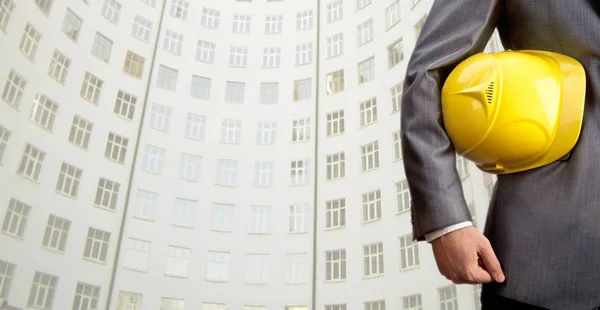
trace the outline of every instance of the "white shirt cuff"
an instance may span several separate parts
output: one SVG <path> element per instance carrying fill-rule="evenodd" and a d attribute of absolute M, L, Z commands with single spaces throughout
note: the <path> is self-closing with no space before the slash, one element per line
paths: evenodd
<path fill-rule="evenodd" d="M 473 226 L 472 222 L 470 221 L 466 221 L 453 225 L 425 234 L 425 238 L 427 242 L 431 242 L 436 239 L 444 235 L 454 231 L 460 229 L 471 226 Z"/>

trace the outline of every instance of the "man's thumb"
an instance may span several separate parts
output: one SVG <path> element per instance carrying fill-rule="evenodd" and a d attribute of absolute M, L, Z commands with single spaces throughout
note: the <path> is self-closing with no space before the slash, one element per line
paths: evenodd
<path fill-rule="evenodd" d="M 488 271 L 494 281 L 501 283 L 505 281 L 505 277 L 500 264 L 490 244 L 486 243 L 482 248 L 480 252 L 481 257 L 486 270 Z"/>

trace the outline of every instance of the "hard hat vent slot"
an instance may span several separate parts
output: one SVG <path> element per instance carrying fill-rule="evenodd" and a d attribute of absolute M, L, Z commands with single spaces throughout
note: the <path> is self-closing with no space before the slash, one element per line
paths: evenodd
<path fill-rule="evenodd" d="M 494 81 L 490 82 L 486 90 L 485 89 L 485 93 L 487 101 L 488 104 L 492 104 L 493 95 L 494 89 Z"/>

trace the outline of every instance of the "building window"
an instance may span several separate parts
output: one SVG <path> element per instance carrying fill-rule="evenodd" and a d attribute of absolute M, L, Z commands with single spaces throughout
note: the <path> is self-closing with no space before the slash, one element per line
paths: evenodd
<path fill-rule="evenodd" d="M 180 0 L 171 0 L 171 3 L 169 11 L 170 16 L 177 18 L 184 21 L 187 19 L 187 15 L 189 7 L 189 3 L 188 1 Z"/>
<path fill-rule="evenodd" d="M 458 156 L 457 155 L 456 164 L 458 173 L 461 180 L 462 180 L 466 179 L 469 175 L 468 160 L 467 161 L 464 157 Z"/>
<path fill-rule="evenodd" d="M 345 129 L 344 112 L 343 110 L 339 110 L 337 111 L 331 112 L 327 114 L 327 136 L 332 136 L 344 133 Z"/>
<path fill-rule="evenodd" d="M 343 18 L 343 1 L 341 0 L 336 0 L 334 1 L 328 2 L 326 6 L 327 14 L 327 20 L 328 22 L 332 22 Z"/>
<path fill-rule="evenodd" d="M 71 40 L 77 41 L 80 31 L 82 23 L 82 19 L 77 15 L 70 9 L 68 8 L 65 15 L 62 26 L 62 30 Z"/>
<path fill-rule="evenodd" d="M 356 0 L 357 2 L 357 11 L 358 11 L 371 4 L 372 2 L 372 0 Z M 373 309 L 364 309 L 367 310 L 375 310 Z"/>
<path fill-rule="evenodd" d="M 237 185 L 237 176 L 238 162 L 234 160 L 220 159 L 218 161 L 217 172 L 216 185 L 229 186 L 233 187 Z"/>
<path fill-rule="evenodd" d="M 165 149 L 150 145 L 145 145 L 143 160 L 142 164 L 142 168 L 144 171 L 156 174 L 160 174 L 163 168 L 166 150 Z"/>
<path fill-rule="evenodd" d="M 403 308 L 401 309 L 408 310 L 423 310 L 421 294 L 416 294 L 414 295 L 406 296 L 402 297 L 402 302 Z"/>
<path fill-rule="evenodd" d="M 71 61 L 68 57 L 58 50 L 55 50 L 50 64 L 48 74 L 53 78 L 60 83 L 64 84 L 65 82 Z"/>
<path fill-rule="evenodd" d="M 84 258 L 94 261 L 103 263 L 106 262 L 109 241 L 110 237 L 110 233 L 97 229 L 90 227 L 88 231 L 84 252 Z"/>
<path fill-rule="evenodd" d="M 2 232 L 8 235 L 22 239 L 23 240 L 28 217 L 31 212 L 32 207 L 18 200 L 11 198 L 5 215 L 2 227 Z"/>
<path fill-rule="evenodd" d="M 6 31 L 8 23 L 10 19 L 13 9 L 14 11 L 15 5 L 13 1 L 14 0 L 0 0 L 0 28 Z"/>
<path fill-rule="evenodd" d="M 311 137 L 311 123 L 310 118 L 305 118 L 307 119 L 303 119 L 293 120 L 292 133 L 292 142 L 300 142 L 309 141 Z"/>
<path fill-rule="evenodd" d="M 267 15 L 265 21 L 265 34 L 278 34 L 282 32 L 283 16 L 281 15 Z"/>
<path fill-rule="evenodd" d="M 326 39 L 327 49 L 327 59 L 342 55 L 344 52 L 344 35 L 343 33 L 339 33 L 329 37 Z"/>
<path fill-rule="evenodd" d="M 188 268 L 191 251 L 191 249 L 187 248 L 172 246 L 168 246 L 166 254 L 167 255 L 165 271 L 165 275 L 170 276 L 176 277 L 187 278 L 188 274 Z"/>
<path fill-rule="evenodd" d="M 272 187 L 274 184 L 274 176 L 275 162 L 262 162 L 260 161 L 255 163 L 255 167 L 254 186 L 259 187 Z"/>
<path fill-rule="evenodd" d="M 33 105 L 31 113 L 30 118 L 33 122 L 46 129 L 52 132 L 54 123 L 56 117 L 56 113 L 60 105 L 54 101 L 50 99 L 44 94 L 38 93 L 33 101 Z"/>
<path fill-rule="evenodd" d="M 245 83 L 241 82 L 237 82 L 227 81 L 226 85 L 225 96 L 225 100 L 226 102 L 235 103 L 242 103 L 244 102 L 245 94 Z"/>
<path fill-rule="evenodd" d="M 109 39 L 103 35 L 97 32 L 95 37 L 93 43 L 91 54 L 97 58 L 103 61 L 108 62 L 111 52 L 113 42 Z"/>
<path fill-rule="evenodd" d="M 418 39 L 423 28 L 427 19 L 427 14 L 426 14 L 415 24 L 414 29 L 415 27 L 415 35 L 417 39 Z"/>
<path fill-rule="evenodd" d="M 311 99 L 312 95 L 311 89 L 312 79 L 310 78 L 305 78 L 307 79 L 295 80 L 294 83 L 294 101 L 299 101 Z"/>
<path fill-rule="evenodd" d="M 362 195 L 363 222 L 367 223 L 381 219 L 381 190 L 375 190 L 370 192 L 364 193 Z"/>
<path fill-rule="evenodd" d="M 290 186 L 304 185 L 308 184 L 309 180 L 309 163 L 307 158 L 303 160 L 297 160 L 291 161 L 290 180 Z"/>
<path fill-rule="evenodd" d="M 327 169 L 326 174 L 326 180 L 330 181 L 333 180 L 341 179 L 345 177 L 345 152 L 339 152 L 333 154 L 327 155 L 326 160 L 326 165 Z"/>
<path fill-rule="evenodd" d="M 199 182 L 201 178 L 201 173 L 202 157 L 188 154 L 181 154 L 180 161 L 179 178 L 183 180 L 194 182 Z"/>
<path fill-rule="evenodd" d="M 413 241 L 411 234 L 399 237 L 400 255 L 400 270 L 404 270 L 420 266 L 419 265 L 419 251 L 418 244 Z"/>
<path fill-rule="evenodd" d="M 308 283 L 308 275 L 309 271 L 308 258 L 309 258 L 308 253 L 287 253 L 286 283 L 293 284 Z"/>
<path fill-rule="evenodd" d="M 480 284 L 475 284 L 477 285 L 472 285 L 473 291 L 473 296 L 474 306 L 475 310 L 480 310 L 482 309 L 481 300 L 481 293 L 482 285 Z"/>
<path fill-rule="evenodd" d="M 95 199 L 95 206 L 112 210 L 116 210 L 116 207 L 120 188 L 120 184 L 114 181 L 109 180 L 104 178 L 100 178 L 98 184 Z"/>
<path fill-rule="evenodd" d="M 295 65 L 304 65 L 312 63 L 313 53 L 313 47 L 312 43 L 306 43 L 308 44 L 304 44 L 296 45 L 296 54 Z"/>
<path fill-rule="evenodd" d="M 400 0 L 395 0 L 391 5 L 387 6 L 385 10 L 386 20 L 386 29 L 388 30 L 398 23 L 401 19 L 401 9 Z"/>
<path fill-rule="evenodd" d="M 163 48 L 164 50 L 177 55 L 181 55 L 183 40 L 183 35 L 167 29 L 164 37 Z"/>
<path fill-rule="evenodd" d="M 260 104 L 275 104 L 278 102 L 279 96 L 279 83 L 275 82 L 270 82 L 272 83 L 261 83 L 260 86 Z"/>
<path fill-rule="evenodd" d="M 356 27 L 358 28 L 357 29 L 358 36 L 357 40 L 358 44 L 359 47 L 373 40 L 374 36 L 373 27 L 373 21 L 374 20 L 370 19 Z"/>
<path fill-rule="evenodd" d="M 120 291 L 118 296 L 117 303 L 117 310 L 141 310 L 142 294 L 122 291 Z"/>
<path fill-rule="evenodd" d="M 276 68 L 280 66 L 280 60 L 281 48 L 268 47 L 263 49 L 263 67 L 268 68 Z"/>
<path fill-rule="evenodd" d="M 19 49 L 30 59 L 34 59 L 41 37 L 41 35 L 31 24 L 27 23 L 26 27 L 20 42 Z"/>
<path fill-rule="evenodd" d="M 367 126 L 377 122 L 378 118 L 377 107 L 377 101 L 375 96 L 369 99 L 360 103 L 360 123 L 361 127 Z"/>
<path fill-rule="evenodd" d="M 73 304 L 73 310 L 79 310 L 98 309 L 99 297 L 100 291 L 100 287 L 94 285 L 78 282 L 74 299 Z"/>
<path fill-rule="evenodd" d="M 105 158 L 119 163 L 124 164 L 126 156 L 128 144 L 128 139 L 122 136 L 116 134 L 111 131 L 108 136 L 107 142 L 105 150 Z"/>
<path fill-rule="evenodd" d="M 400 82 L 390 88 L 390 92 L 392 107 L 392 113 L 396 113 L 400 111 L 401 107 L 402 93 L 402 87 L 403 82 Z"/>
<path fill-rule="evenodd" d="M 474 201 L 468 204 L 468 209 L 470 214 L 472 218 L 472 220 L 473 226 L 477 227 L 477 215 L 475 206 L 475 202 Z"/>
<path fill-rule="evenodd" d="M 365 172 L 373 170 L 379 167 L 379 152 L 378 141 L 374 141 L 370 143 L 361 146 L 361 172 Z"/>
<path fill-rule="evenodd" d="M 203 41 L 198 41 L 197 45 L 196 54 L 196 60 L 199 61 L 207 63 L 213 63 L 214 61 L 214 55 L 215 53 L 216 45 L 217 44 Z"/>
<path fill-rule="evenodd" d="M 326 281 L 340 281 L 346 279 L 346 252 L 345 248 L 340 250 L 325 251 L 325 257 L 326 269 L 325 267 L 326 275 Z"/>
<path fill-rule="evenodd" d="M 206 128 L 206 124 L 207 120 L 205 116 L 198 115 L 189 113 L 187 116 L 185 131 L 185 138 L 197 140 L 204 140 Z"/>
<path fill-rule="evenodd" d="M 37 271 L 36 270 L 34 277 L 27 304 L 29 307 L 47 309 L 52 309 L 52 305 L 55 295 L 57 284 L 59 277 Z"/>
<path fill-rule="evenodd" d="M 10 70 L 2 95 L 2 99 L 7 103 L 15 108 L 19 107 L 23 92 L 27 82 L 24 78 L 13 69 Z"/>
<path fill-rule="evenodd" d="M 363 61 L 358 64 L 358 70 L 359 76 L 358 78 L 359 82 L 357 83 L 361 84 L 375 79 L 375 68 L 374 57 L 371 57 Z"/>
<path fill-rule="evenodd" d="M 237 120 L 223 119 L 221 127 L 221 137 L 220 142 L 227 144 L 239 144 L 241 135 L 241 121 Z"/>
<path fill-rule="evenodd" d="M 134 21 L 132 28 L 132 32 L 131 35 L 145 42 L 149 41 L 152 28 L 153 24 L 151 21 L 146 19 L 139 15 L 136 15 Z"/>
<path fill-rule="evenodd" d="M 344 71 L 345 70 L 341 69 L 331 73 L 328 73 L 326 77 L 327 79 L 327 95 L 331 95 L 344 91 L 345 85 L 344 75 Z"/>
<path fill-rule="evenodd" d="M 88 72 L 86 72 L 83 80 L 81 89 L 80 94 L 81 97 L 97 105 L 101 90 L 103 85 L 103 81 L 94 75 Z"/>
<path fill-rule="evenodd" d="M 233 46 L 230 49 L 229 67 L 246 67 L 247 65 L 248 52 L 248 48 L 242 47 L 237 47 Z"/>
<path fill-rule="evenodd" d="M 53 2 L 53 0 L 36 0 L 34 1 L 39 8 L 43 13 L 43 14 L 47 16 L 49 13 L 51 9 Z"/>
<path fill-rule="evenodd" d="M 174 204 L 172 219 L 172 225 L 185 228 L 193 228 L 195 225 L 196 214 L 197 208 L 197 201 L 179 198 L 176 198 Z"/>
<path fill-rule="evenodd" d="M 11 131 L 1 125 L 0 126 L 0 164 L 2 163 L 3 157 L 7 147 L 8 141 L 12 133 Z"/>
<path fill-rule="evenodd" d="M 210 229 L 214 231 L 223 232 L 231 232 L 233 229 L 233 220 L 235 208 L 233 205 L 221 204 L 213 204 L 212 208 L 212 212 L 211 225 Z"/>
<path fill-rule="evenodd" d="M 308 232 L 308 226 L 309 206 L 305 204 L 300 205 L 293 205 L 289 206 L 289 227 L 288 232 L 293 233 L 304 233 Z"/>
<path fill-rule="evenodd" d="M 234 15 L 233 22 L 233 33 L 244 33 L 246 34 L 250 32 L 251 26 L 251 16 L 249 15 Z"/>
<path fill-rule="evenodd" d="M 395 184 L 396 190 L 397 209 L 398 213 L 401 213 L 410 210 L 411 204 L 411 198 L 409 189 L 408 184 L 406 180 L 403 180 Z"/>
<path fill-rule="evenodd" d="M 42 168 L 43 163 L 46 153 L 27 143 L 23 154 L 20 163 L 18 171 L 19 174 L 36 182 L 38 181 L 40 172 Z"/>
<path fill-rule="evenodd" d="M 163 310 L 184 310 L 185 308 L 185 301 L 180 299 L 168 298 L 164 298 L 164 296 L 161 300 L 161 304 L 160 309 Z"/>
<path fill-rule="evenodd" d="M 310 10 L 309 11 L 299 12 L 297 13 L 296 20 L 296 27 L 297 31 L 300 31 L 310 29 L 313 27 L 313 12 L 314 11 Z"/>
<path fill-rule="evenodd" d="M 194 98 L 202 99 L 207 100 L 210 98 L 211 86 L 212 81 L 210 78 L 193 75 L 192 78 L 191 83 L 190 96 Z"/>
<path fill-rule="evenodd" d="M 267 284 L 269 276 L 269 254 L 248 254 L 246 257 L 246 283 L 253 284 Z"/>
<path fill-rule="evenodd" d="M 393 136 L 393 153 L 394 161 L 398 161 L 402 159 L 401 140 L 401 134 L 399 130 L 392 134 Z"/>
<path fill-rule="evenodd" d="M 168 107 L 161 105 L 157 104 L 153 104 L 151 113 L 150 118 L 150 126 L 155 129 L 166 132 L 168 131 L 170 122 L 170 118 L 172 109 Z"/>
<path fill-rule="evenodd" d="M 222 282 L 227 282 L 229 277 L 230 252 L 224 252 L 208 251 L 208 259 L 205 278 L 207 281 Z"/>
<path fill-rule="evenodd" d="M 277 123 L 274 121 L 264 121 L 258 123 L 257 134 L 257 144 L 262 145 L 270 145 L 275 143 L 276 139 L 277 127 Z"/>
<path fill-rule="evenodd" d="M 0 260 L 0 298 L 7 299 L 9 293 L 14 272 L 16 265 L 2 260 Z"/>
<path fill-rule="evenodd" d="M 379 242 L 363 246 L 363 250 L 364 258 L 363 257 L 364 276 L 367 277 L 382 275 L 384 272 L 384 264 L 383 243 Z"/>
<path fill-rule="evenodd" d="M 174 69 L 161 65 L 160 64 L 158 72 L 157 87 L 167 90 L 176 91 L 176 88 L 178 76 L 178 71 Z"/>
<path fill-rule="evenodd" d="M 347 308 L 346 304 L 337 304 L 333 305 L 325 305 L 325 310 L 346 310 Z"/>
<path fill-rule="evenodd" d="M 124 256 L 123 267 L 129 269 L 143 272 L 147 271 L 148 260 L 151 247 L 151 242 L 132 238 L 129 238 L 127 242 L 127 249 Z"/>
<path fill-rule="evenodd" d="M 136 206 L 133 216 L 137 218 L 153 221 L 154 220 L 155 212 L 158 207 L 158 194 L 139 189 L 138 188 L 135 202 Z"/>
<path fill-rule="evenodd" d="M 346 219 L 346 206 L 345 202 L 346 202 L 345 198 L 338 198 L 340 199 L 329 200 L 325 202 L 326 208 L 325 228 L 330 229 L 345 227 Z"/>
<path fill-rule="evenodd" d="M 204 302 L 203 305 L 202 310 L 226 310 L 226 308 L 227 308 L 225 304 L 209 303 Z"/>
<path fill-rule="evenodd" d="M 388 46 L 388 56 L 389 68 L 392 68 L 399 64 L 404 58 L 403 47 L 403 43 L 402 38 L 401 38 Z"/>
<path fill-rule="evenodd" d="M 102 14 L 102 16 L 114 23 L 117 23 L 119 18 L 121 8 L 121 4 L 114 0 L 104 0 L 104 1 L 101 14 Z"/>
<path fill-rule="evenodd" d="M 201 25 L 204 27 L 211 29 L 218 29 L 220 17 L 220 12 L 212 9 L 204 8 L 203 8 L 202 12 L 201 21 Z"/>
<path fill-rule="evenodd" d="M 146 4 L 153 8 L 155 8 L 156 4 L 156 1 L 158 0 L 140 0 L 141 2 Z M 86 1 L 88 0 L 84 0 Z"/>
<path fill-rule="evenodd" d="M 114 107 L 113 112 L 118 115 L 130 120 L 133 120 L 135 112 L 135 109 L 137 101 L 137 97 L 125 92 L 122 90 L 118 90 L 117 96 Z"/>
<path fill-rule="evenodd" d="M 438 289 L 439 298 L 440 302 L 440 309 L 451 310 L 458 310 L 458 301 L 456 289 L 456 285 L 447 285 L 449 286 L 442 287 Z"/>
<path fill-rule="evenodd" d="M 251 214 L 249 222 L 248 231 L 249 234 L 269 234 L 271 231 L 271 207 L 267 206 L 251 206 Z"/>
<path fill-rule="evenodd" d="M 139 79 L 142 77 L 144 68 L 145 58 L 141 56 L 130 51 L 127 52 L 123 68 L 123 72 L 131 75 Z"/>
<path fill-rule="evenodd" d="M 81 178 L 83 171 L 84 170 L 63 162 L 61 168 L 58 178 L 55 190 L 72 198 L 76 198 L 79 190 Z"/>
<path fill-rule="evenodd" d="M 68 140 L 73 144 L 78 146 L 87 150 L 89 142 L 91 133 L 93 128 L 93 124 L 77 115 L 74 115 Z"/>
<path fill-rule="evenodd" d="M 67 238 L 69 234 L 69 230 L 71 226 L 71 222 L 67 219 L 51 214 L 48 217 L 48 222 L 46 225 L 46 231 L 44 234 L 44 238 L 42 241 L 42 247 L 55 251 L 62 253 L 65 251 L 65 247 L 67 242 Z"/>

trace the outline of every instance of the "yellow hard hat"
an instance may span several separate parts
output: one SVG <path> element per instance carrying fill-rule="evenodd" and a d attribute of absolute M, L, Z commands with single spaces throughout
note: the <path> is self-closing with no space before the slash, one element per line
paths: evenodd
<path fill-rule="evenodd" d="M 585 71 L 582 65 L 574 59 L 557 53 L 528 50 L 516 51 L 509 50 L 501 52 L 488 54 L 478 53 L 461 62 L 451 73 L 446 80 L 442 89 L 441 98 L 444 126 L 458 154 L 473 162 L 483 171 L 495 174 L 513 173 L 532 169 L 552 163 L 569 153 L 575 145 L 579 137 L 582 124 L 585 99 L 586 81 Z"/>

